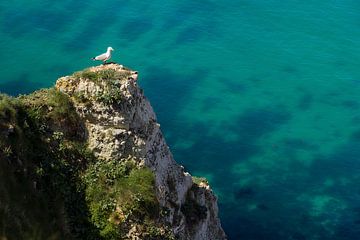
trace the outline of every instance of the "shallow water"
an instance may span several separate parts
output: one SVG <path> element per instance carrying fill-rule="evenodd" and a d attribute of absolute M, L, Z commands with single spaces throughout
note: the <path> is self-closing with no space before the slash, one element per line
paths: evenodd
<path fill-rule="evenodd" d="M 140 83 L 154 108 L 175 158 L 193 174 L 207 177 L 218 196 L 222 224 L 230 239 L 258 240 L 307 239 L 327 239 L 352 240 L 360 238 L 360 102 L 358 95 L 360 88 L 360 53 L 359 38 L 360 2 L 353 0 L 284 1 L 262 0 L 215 1 L 211 0 L 183 1 L 153 1 L 149 2 L 108 0 L 104 1 L 92 1 L 67 0 L 61 1 L 15 0 L 0 2 L 0 45 L 1 67 L 0 91 L 14 95 L 53 85 L 57 78 L 94 64 L 89 59 L 110 45 L 115 49 L 114 60 L 140 72 Z"/>

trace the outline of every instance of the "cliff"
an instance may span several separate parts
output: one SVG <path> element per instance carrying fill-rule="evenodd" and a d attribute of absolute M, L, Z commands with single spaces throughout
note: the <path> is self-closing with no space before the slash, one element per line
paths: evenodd
<path fill-rule="evenodd" d="M 91 68 L 59 79 L 54 89 L 42 90 L 26 96 L 21 96 L 15 99 L 4 96 L 0 97 L 0 227 L 0 238 L 5 239 L 35 238 L 40 239 L 197 239 L 215 240 L 226 239 L 218 218 L 217 200 L 205 179 L 194 178 L 175 162 L 163 137 L 153 109 L 137 84 L 137 73 L 115 63 Z"/>

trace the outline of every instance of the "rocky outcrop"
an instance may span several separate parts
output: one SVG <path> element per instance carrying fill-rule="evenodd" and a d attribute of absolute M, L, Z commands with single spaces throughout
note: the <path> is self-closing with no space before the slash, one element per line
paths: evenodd
<path fill-rule="evenodd" d="M 198 239 L 215 240 L 226 239 L 218 217 L 217 199 L 208 185 L 204 182 L 198 184 L 194 183 L 190 174 L 184 171 L 184 168 L 175 162 L 162 134 L 154 112 L 150 104 L 137 84 L 137 73 L 116 64 L 108 64 L 91 68 L 59 79 L 56 84 L 56 88 L 70 97 L 74 104 L 76 110 L 85 124 L 87 142 L 89 147 L 94 153 L 97 158 L 106 161 L 115 159 L 121 161 L 130 157 L 136 160 L 138 165 L 144 165 L 151 169 L 155 176 L 156 195 L 160 205 L 166 214 L 162 215 L 162 220 L 168 223 L 177 239 L 189 239 L 194 240 Z"/>

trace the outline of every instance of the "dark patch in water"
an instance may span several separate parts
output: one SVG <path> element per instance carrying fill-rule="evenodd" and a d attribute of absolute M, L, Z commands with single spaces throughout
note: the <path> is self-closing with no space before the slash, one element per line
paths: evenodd
<path fill-rule="evenodd" d="M 296 232 L 292 234 L 291 239 L 294 240 L 305 240 L 307 239 L 305 235 L 299 232 Z"/>
<path fill-rule="evenodd" d="M 91 6 L 91 4 L 86 3 L 88 2 L 75 0 L 71 0 L 62 4 L 64 4 L 64 9 L 65 9 L 67 13 L 71 13 L 75 19 L 76 16 L 77 18 L 76 12 L 77 14 L 80 9 L 83 12 L 85 12 L 89 6 L 90 8 Z M 48 2 L 52 5 L 53 5 L 53 2 Z"/>
<path fill-rule="evenodd" d="M 313 96 L 309 93 L 307 93 L 303 95 L 300 99 L 298 103 L 298 108 L 303 111 L 308 110 L 311 106 L 313 103 Z"/>
<path fill-rule="evenodd" d="M 227 235 L 229 240 L 277 240 L 287 239 L 282 233 L 281 228 L 277 229 L 272 228 L 260 223 L 261 222 L 254 219 L 250 219 L 245 217 L 241 217 L 242 212 L 237 212 L 237 214 L 231 214 L 229 213 L 225 216 L 230 216 L 232 217 L 222 218 L 222 224 Z M 232 208 L 232 213 L 234 210 Z"/>
<path fill-rule="evenodd" d="M 358 102 L 354 100 L 346 100 L 342 102 L 342 106 L 350 109 L 357 110 L 358 110 L 360 106 Z"/>
<path fill-rule="evenodd" d="M 138 18 L 134 19 L 128 19 L 124 24 L 120 30 L 119 33 L 119 38 L 128 40 L 129 42 L 134 41 L 138 39 L 144 34 L 151 30 L 153 26 L 153 22 L 152 22 L 151 18 Z"/>
<path fill-rule="evenodd" d="M 238 81 L 232 79 L 220 78 L 217 80 L 219 81 L 226 86 L 227 90 L 232 93 L 237 94 L 242 93 L 246 91 L 246 85 Z"/>
<path fill-rule="evenodd" d="M 175 12 L 169 15 L 169 17 L 163 23 L 162 29 L 166 31 L 177 27 L 182 25 L 186 22 L 187 22 L 190 17 L 193 13 L 192 12 L 185 9 L 179 9 Z"/>
<path fill-rule="evenodd" d="M 315 221 L 319 219 L 313 218 L 309 218 L 306 224 L 301 224 L 296 220 L 296 216 L 300 214 L 303 209 L 288 209 L 286 202 L 290 199 L 283 199 L 284 202 L 281 202 L 281 207 L 275 211 L 255 212 L 240 208 L 241 203 L 227 206 L 223 204 L 219 204 L 221 216 L 227 216 L 222 218 L 222 224 L 226 233 L 228 234 L 228 239 L 263 240 L 271 239 L 272 240 L 301 240 L 306 239 L 310 240 L 321 239 L 339 239 L 346 240 L 342 238 L 332 238 L 332 232 L 322 226 L 322 224 L 316 225 Z M 346 239 L 351 240 L 351 238 L 347 238 Z"/>
<path fill-rule="evenodd" d="M 249 187 L 243 187 L 238 189 L 234 192 L 234 196 L 237 200 L 245 198 L 250 198 L 254 197 L 256 193 L 255 192 L 253 188 Z"/>
<path fill-rule="evenodd" d="M 282 70 L 283 70 L 283 72 L 290 74 L 294 74 L 298 72 L 297 68 L 291 65 L 286 65 L 288 66 L 284 66 Z"/>
<path fill-rule="evenodd" d="M 246 80 L 253 83 L 257 83 L 255 84 L 262 82 L 262 80 L 260 78 L 253 76 L 249 77 L 246 79 Z"/>
<path fill-rule="evenodd" d="M 360 125 L 360 116 L 356 116 L 352 118 L 351 121 L 352 124 Z"/>
<path fill-rule="evenodd" d="M 267 211 L 271 209 L 267 206 L 267 205 L 263 203 L 260 203 L 256 205 L 257 209 L 261 210 L 262 211 Z"/>
<path fill-rule="evenodd" d="M 116 23 L 118 19 L 118 15 L 120 12 L 119 6 L 120 7 L 123 5 L 114 1 L 113 6 L 110 5 L 110 3 L 104 6 L 104 8 L 98 10 L 96 15 L 94 14 L 88 19 L 86 24 L 82 31 L 79 32 L 72 40 L 68 42 L 64 45 L 64 49 L 70 52 L 88 50 L 94 42 L 102 36 L 105 31 L 106 31 Z"/>
<path fill-rule="evenodd" d="M 32 92 L 42 87 L 44 87 L 43 85 L 36 83 L 35 85 L 33 82 L 29 81 L 29 78 L 27 74 L 22 74 L 16 78 L 15 79 L 8 82 L 0 83 L 0 91 L 1 93 L 5 93 L 12 96 L 16 96 L 20 94 L 27 94 Z"/>
<path fill-rule="evenodd" d="M 219 98 L 214 97 L 210 97 L 206 99 L 202 102 L 201 111 L 204 112 L 208 111 L 209 109 L 216 108 L 219 106 Z"/>
<path fill-rule="evenodd" d="M 75 70 L 69 65 L 61 64 L 56 64 L 58 65 L 54 65 L 43 70 L 47 71 L 45 72 L 50 72 L 57 76 L 58 77 L 64 76 L 68 74 L 73 74 L 71 73 Z"/>
<path fill-rule="evenodd" d="M 249 109 L 243 114 L 235 121 L 233 121 L 237 124 L 232 127 L 234 132 L 238 132 L 245 141 L 251 142 L 264 135 L 275 130 L 278 127 L 287 122 L 291 118 L 291 114 L 283 108 L 279 107 L 280 108 L 270 109 L 265 108 L 263 109 Z"/>
<path fill-rule="evenodd" d="M 173 134 L 168 138 L 170 145 L 174 142 L 188 140 L 192 140 L 193 146 L 184 150 L 180 149 L 172 149 L 175 159 L 185 165 L 192 172 L 197 171 L 202 172 L 207 169 L 212 169 L 211 173 L 213 174 L 214 182 L 213 186 L 218 187 L 224 190 L 233 192 L 234 187 L 233 183 L 238 181 L 238 175 L 232 172 L 232 168 L 233 164 L 245 161 L 256 155 L 260 155 L 264 149 L 258 145 L 257 140 L 264 135 L 274 131 L 289 120 L 292 116 L 284 109 L 279 107 L 272 109 L 253 109 L 246 111 L 240 116 L 233 119 L 233 124 L 225 124 L 219 127 L 220 131 L 216 134 L 212 133 L 209 125 L 203 124 L 198 124 L 190 126 L 181 122 L 174 122 L 172 129 L 179 129 L 180 124 L 182 129 Z M 235 141 L 228 142 L 223 134 L 227 132 L 237 133 L 239 138 Z M 209 161 L 209 159 L 218 159 L 218 161 Z M 221 165 L 218 164 L 221 160 Z"/>
<path fill-rule="evenodd" d="M 221 36 L 218 25 L 218 22 L 220 18 L 218 9 L 215 3 L 211 1 L 205 0 L 201 0 L 197 1 L 193 1 L 189 3 L 180 3 L 177 9 L 175 9 L 163 23 L 162 29 L 167 31 L 184 26 L 189 26 L 181 31 L 175 41 L 176 44 L 186 44 L 190 42 L 198 41 L 205 36 L 214 38 Z"/>
<path fill-rule="evenodd" d="M 185 133 L 185 131 L 177 132 L 178 126 L 177 124 L 176 113 L 180 112 L 182 108 L 187 102 L 193 91 L 193 80 L 197 84 L 208 76 L 208 72 L 201 69 L 197 69 L 191 72 L 179 74 L 169 69 L 162 67 L 157 67 L 153 66 L 146 69 L 143 74 L 144 78 L 142 82 L 147 96 L 153 104 L 153 106 L 162 126 L 170 133 L 176 131 L 173 136 L 174 138 L 181 137 L 181 133 Z"/>
<path fill-rule="evenodd" d="M 5 13 L 2 22 L 2 27 L 5 33 L 9 34 L 13 37 L 19 37 L 31 32 L 36 32 L 43 33 L 46 36 L 50 33 L 51 34 L 61 31 L 64 27 L 69 21 L 69 16 L 66 12 L 52 11 L 40 9 L 41 10 L 22 11 L 19 9 L 15 9 Z"/>
<path fill-rule="evenodd" d="M 354 223 L 358 225 L 360 225 L 360 207 L 355 207 L 352 211 L 355 215 L 354 219 Z"/>
<path fill-rule="evenodd" d="M 182 25 L 187 22 L 189 22 L 192 16 L 201 16 L 205 18 L 209 18 L 211 15 L 213 19 L 217 13 L 217 9 L 215 4 L 211 1 L 207 0 L 199 0 L 197 1 L 178 3 L 178 7 L 172 12 L 169 15 L 163 23 L 162 29 L 167 31 L 167 30 L 178 27 Z"/>
<path fill-rule="evenodd" d="M 350 141 L 359 141 L 360 143 L 360 130 L 357 130 L 353 132 L 351 136 Z"/>
<path fill-rule="evenodd" d="M 309 143 L 302 139 L 290 138 L 286 139 L 283 142 L 285 146 L 290 148 L 293 149 L 307 150 L 312 151 L 317 150 L 318 148 L 316 145 Z"/>
<path fill-rule="evenodd" d="M 249 109 L 233 120 L 233 124 L 225 124 L 219 127 L 220 131 L 216 134 L 212 133 L 209 125 L 201 124 L 190 126 L 181 122 L 173 125 L 172 129 L 179 129 L 179 125 L 183 130 L 176 132 L 176 138 L 171 133 L 170 141 L 170 147 L 172 142 L 182 141 L 184 139 L 193 141 L 194 145 L 190 148 L 183 150 L 175 148 L 171 150 L 177 161 L 187 166 L 190 172 L 203 172 L 210 168 L 213 179 L 211 182 L 212 187 L 226 193 L 232 192 L 234 197 L 238 199 L 248 200 L 256 199 L 260 194 L 250 187 L 239 188 L 234 183 L 239 182 L 239 175 L 233 172 L 233 166 L 237 163 L 246 161 L 254 156 L 263 153 L 263 148 L 259 146 L 257 142 L 259 138 L 276 130 L 291 119 L 290 113 L 281 106 L 270 108 Z M 229 235 L 229 239 L 258 239 L 275 240 L 284 239 L 284 236 L 279 235 L 276 229 L 281 226 L 270 224 L 268 228 L 263 226 L 264 221 L 259 221 L 243 212 L 234 215 L 233 212 L 243 210 L 243 206 L 235 207 L 232 204 L 230 210 L 226 210 L 228 206 L 220 205 L 220 213 L 227 217 L 222 219 L 225 230 Z M 238 133 L 238 140 L 229 142 L 223 137 L 226 132 Z M 259 210 L 268 213 L 267 206 L 260 205 Z M 229 216 L 234 217 L 230 219 Z"/>
<path fill-rule="evenodd" d="M 337 225 L 334 229 L 335 235 L 333 239 L 348 240 L 350 240 L 359 239 L 360 233 L 360 228 L 356 223 L 356 216 L 352 216 L 351 212 L 347 213 L 344 217 Z M 349 210 L 350 211 L 354 209 Z M 355 219 L 352 218 L 355 217 Z"/>
<path fill-rule="evenodd" d="M 328 156 L 324 156 L 315 160 L 314 161 L 312 168 L 314 175 L 326 177 L 327 176 L 332 176 L 333 178 L 342 177 L 346 178 L 352 176 L 356 176 L 360 168 L 360 142 L 354 141 L 350 141 L 337 149 L 332 154 Z"/>
<path fill-rule="evenodd" d="M 310 216 L 309 215 L 305 213 L 301 213 L 300 216 L 299 223 L 302 225 L 306 225 L 312 220 Z"/>
<path fill-rule="evenodd" d="M 350 209 L 359 206 L 360 199 L 360 195 L 354 193 L 358 192 L 360 176 L 359 174 L 360 166 L 360 142 L 350 140 L 349 142 L 335 149 L 333 153 L 326 156 L 319 157 L 314 160 L 312 165 L 308 172 L 311 174 L 309 178 L 314 189 L 318 189 L 321 191 L 324 182 L 331 178 L 333 182 L 333 186 L 324 191 L 325 194 L 335 197 L 346 206 L 346 209 L 341 209 L 335 214 L 342 218 L 339 221 L 335 220 L 337 224 L 332 230 L 335 234 L 334 239 L 357 239 L 353 236 L 359 236 L 360 232 L 360 228 L 354 227 L 353 222 L 356 221 L 356 216 Z M 332 220 L 331 216 L 332 212 L 327 212 L 325 216 L 330 221 Z"/>
<path fill-rule="evenodd" d="M 193 42 L 198 41 L 204 37 L 205 36 L 201 29 L 197 26 L 193 26 L 189 27 L 180 32 L 179 33 L 175 41 L 175 44 L 180 45 L 189 43 Z"/>

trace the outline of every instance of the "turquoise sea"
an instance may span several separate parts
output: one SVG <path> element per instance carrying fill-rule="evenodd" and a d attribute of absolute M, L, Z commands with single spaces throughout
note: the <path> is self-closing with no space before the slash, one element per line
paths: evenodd
<path fill-rule="evenodd" d="M 194 175 L 207 177 L 218 197 L 222 224 L 230 240 L 356 240 L 360 238 L 360 0 L 224 0 L 168 1 L 68 0 L 57 1 L 43 0 L 2 0 L 0 4 L 0 91 L 13 95 L 30 92 L 39 88 L 52 86 L 58 77 L 94 65 L 90 58 L 104 51 L 108 45 L 115 49 L 113 60 L 140 72 L 139 83 L 152 103 L 164 133 L 176 160 Z"/>

